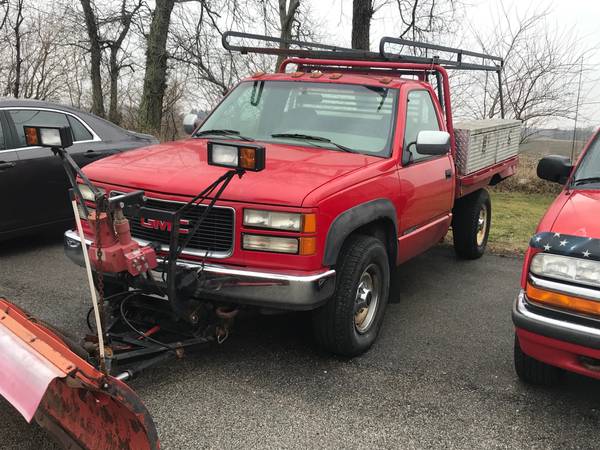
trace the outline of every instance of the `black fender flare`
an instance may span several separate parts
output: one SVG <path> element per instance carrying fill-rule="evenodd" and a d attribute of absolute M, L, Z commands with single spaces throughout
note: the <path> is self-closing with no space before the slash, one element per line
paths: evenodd
<path fill-rule="evenodd" d="M 383 198 L 366 202 L 355 206 L 345 211 L 337 216 L 332 223 L 328 231 L 324 249 L 323 266 L 332 266 L 336 264 L 339 253 L 347 237 L 354 231 L 363 226 L 375 221 L 382 219 L 388 219 L 392 221 L 394 225 L 395 238 L 397 241 L 397 232 L 398 228 L 397 223 L 396 210 L 392 202 L 388 199 Z"/>

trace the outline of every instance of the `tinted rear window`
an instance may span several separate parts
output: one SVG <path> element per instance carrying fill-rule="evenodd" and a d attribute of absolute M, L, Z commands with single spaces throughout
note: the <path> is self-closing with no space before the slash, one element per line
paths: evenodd
<path fill-rule="evenodd" d="M 69 122 L 73 133 L 73 138 L 75 142 L 79 141 L 83 141 L 92 140 L 93 138 L 92 134 L 84 126 L 79 120 L 71 116 L 66 116 Z"/>

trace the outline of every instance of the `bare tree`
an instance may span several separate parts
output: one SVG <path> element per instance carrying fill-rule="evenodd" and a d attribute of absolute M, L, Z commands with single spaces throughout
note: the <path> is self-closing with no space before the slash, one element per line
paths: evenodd
<path fill-rule="evenodd" d="M 292 29 L 293 23 L 300 5 L 300 0 L 278 0 L 278 4 L 280 28 L 280 37 L 283 41 L 279 44 L 281 49 L 286 49 L 290 46 L 284 41 L 289 41 L 292 37 Z M 277 59 L 275 70 L 276 71 L 286 56 L 280 55 Z"/>
<path fill-rule="evenodd" d="M 156 132 L 160 130 L 163 110 L 163 98 L 166 90 L 167 64 L 168 57 L 167 48 L 167 41 L 172 11 L 176 0 L 156 0 L 156 5 L 152 15 L 152 20 L 149 33 L 147 37 L 146 64 L 142 98 L 139 113 L 139 122 L 142 129 Z"/>
<path fill-rule="evenodd" d="M 90 69 L 90 75 L 92 86 L 92 105 L 91 112 L 101 117 L 105 117 L 105 112 L 102 87 L 101 69 L 102 59 L 102 47 L 98 29 L 98 23 L 94 7 L 91 0 L 80 0 L 83 9 L 87 32 L 89 40 L 89 49 L 91 62 Z"/>
<path fill-rule="evenodd" d="M 533 135 L 537 128 L 554 119 L 561 118 L 571 119 L 574 113 L 576 88 L 580 64 L 586 53 L 571 30 L 551 30 L 547 25 L 548 9 L 531 12 L 524 16 L 513 16 L 500 4 L 497 24 L 493 36 L 484 36 L 480 33 L 475 33 L 478 41 L 485 52 L 489 54 L 495 54 L 504 58 L 503 78 L 503 90 L 505 94 L 506 116 L 522 121 L 524 125 L 522 139 L 525 140 Z M 495 76 L 488 75 L 461 80 L 463 87 L 461 94 L 464 106 L 475 117 L 496 117 L 500 115 L 499 92 Z M 584 66 L 584 72 L 590 70 Z"/>
<path fill-rule="evenodd" d="M 456 11 L 459 6 L 459 0 L 395 0 L 400 17 L 401 22 L 405 28 L 400 32 L 399 36 L 403 38 L 409 37 L 414 40 L 419 40 L 433 33 L 437 34 L 450 31 L 454 28 L 453 18 Z"/>
<path fill-rule="evenodd" d="M 15 42 L 14 40 L 15 56 L 15 70 L 14 81 L 12 89 L 12 95 L 16 98 L 18 98 L 20 93 L 21 79 L 21 72 L 23 60 L 22 57 L 22 40 L 23 34 L 22 27 L 24 19 L 23 12 L 24 0 L 16 0 L 15 6 L 16 10 L 16 17 L 12 27 L 14 34 Z"/>
<path fill-rule="evenodd" d="M 133 19 L 138 11 L 142 6 L 144 0 L 138 0 L 129 11 L 127 8 L 127 0 L 122 0 L 120 10 L 120 14 L 116 19 L 121 27 L 115 39 L 105 39 L 105 44 L 109 51 L 110 102 L 109 103 L 109 120 L 115 123 L 120 123 L 120 114 L 118 108 L 118 87 L 120 72 L 125 67 L 125 63 L 119 59 L 119 53 L 121 52 L 124 41 L 130 30 Z"/>
<path fill-rule="evenodd" d="M 3 29 L 5 25 L 7 20 L 10 7 L 10 3 L 9 0 L 0 0 L 0 11 L 1 9 L 0 16 L 0 30 L 2 30 Z"/>
<path fill-rule="evenodd" d="M 403 28 L 394 35 L 404 38 L 422 39 L 433 34 L 438 34 L 452 29 L 454 24 L 453 17 L 460 3 L 460 0 L 353 0 L 352 30 L 352 48 L 368 50 L 370 45 L 370 28 L 372 20 L 381 9 L 389 14 L 393 13 L 393 5 L 400 17 L 399 23 Z"/>
<path fill-rule="evenodd" d="M 354 0 L 353 3 L 352 28 L 351 45 L 355 49 L 369 50 L 370 42 L 370 27 L 372 18 L 375 12 L 373 0 Z"/>

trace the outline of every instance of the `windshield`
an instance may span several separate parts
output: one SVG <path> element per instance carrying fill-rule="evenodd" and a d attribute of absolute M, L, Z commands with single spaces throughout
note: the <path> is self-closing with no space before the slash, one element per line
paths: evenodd
<path fill-rule="evenodd" d="M 573 180 L 573 184 L 579 187 L 586 187 L 600 188 L 600 135 L 598 135 L 590 145 L 579 165 L 575 173 Z"/>
<path fill-rule="evenodd" d="M 357 85 L 309 82 L 273 81 L 242 82 L 222 102 L 196 132 L 196 136 L 209 137 L 213 135 L 233 139 L 239 138 L 323 148 L 329 150 L 357 152 L 385 157 L 389 156 L 394 127 L 394 114 L 397 98 L 397 90 L 380 87 Z"/>

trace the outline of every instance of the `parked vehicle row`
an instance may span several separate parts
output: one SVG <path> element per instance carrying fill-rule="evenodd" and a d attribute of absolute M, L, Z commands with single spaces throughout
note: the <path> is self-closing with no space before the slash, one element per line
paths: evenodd
<path fill-rule="evenodd" d="M 517 373 L 522 380 L 539 384 L 552 384 L 557 382 L 565 370 L 600 379 L 600 129 L 586 146 L 577 163 L 573 165 L 568 158 L 560 156 L 550 156 L 541 160 L 538 166 L 538 174 L 541 178 L 566 185 L 542 219 L 526 253 L 520 291 L 512 313 L 516 330 L 514 356 Z"/>
<path fill-rule="evenodd" d="M 72 212 L 68 196 L 68 181 L 60 161 L 49 149 L 38 146 L 28 146 L 25 141 L 24 126 L 34 125 L 67 126 L 71 129 L 74 144 L 67 150 L 80 166 L 84 166 L 94 161 L 113 154 L 157 143 L 157 139 L 149 135 L 128 131 L 94 115 L 68 107 L 47 102 L 28 100 L 2 99 L 0 103 L 0 193 L 0 210 L 4 212 L 0 216 L 0 241 L 20 235 L 35 232 L 51 226 L 65 228 L 73 223 Z"/>

